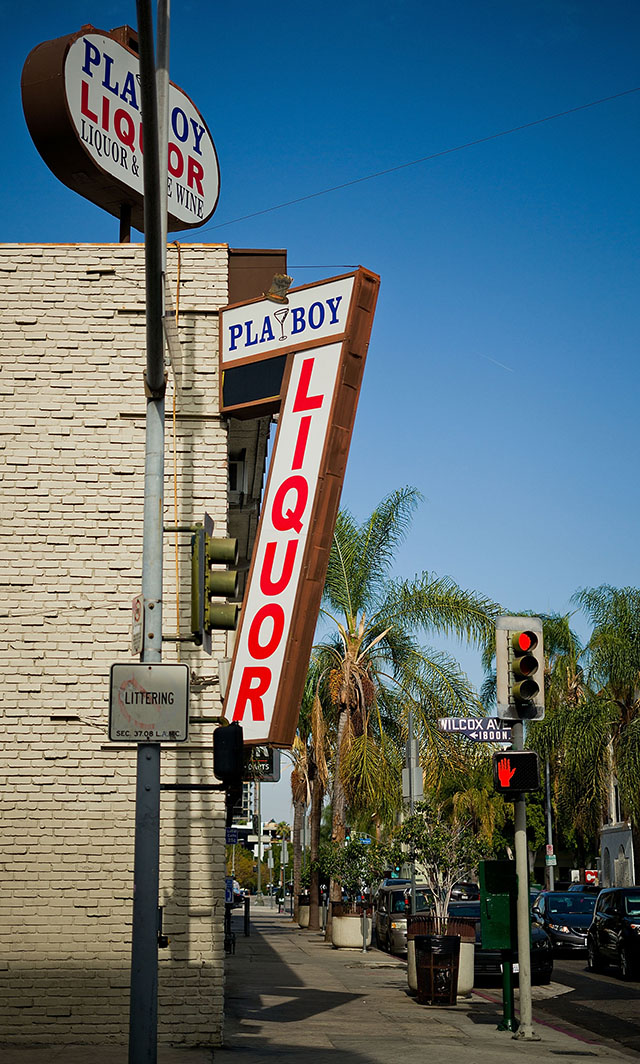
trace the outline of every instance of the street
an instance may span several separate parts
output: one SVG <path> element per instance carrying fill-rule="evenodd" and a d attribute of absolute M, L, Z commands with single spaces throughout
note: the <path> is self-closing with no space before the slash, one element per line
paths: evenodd
<path fill-rule="evenodd" d="M 587 971 L 586 955 L 575 958 L 555 958 L 553 980 L 549 986 L 533 987 L 534 1025 L 536 1018 L 550 1024 L 569 1023 L 584 1032 L 587 1039 L 592 1035 L 635 1056 L 640 1050 L 640 981 L 624 982 L 614 967 L 599 975 Z M 498 999 L 500 991 L 493 987 L 481 988 L 481 992 Z"/>

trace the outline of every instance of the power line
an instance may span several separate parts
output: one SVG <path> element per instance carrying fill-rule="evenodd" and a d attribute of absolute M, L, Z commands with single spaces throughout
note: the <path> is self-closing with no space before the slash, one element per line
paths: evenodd
<path fill-rule="evenodd" d="M 613 101 L 640 91 L 640 86 L 525 123 L 450 148 L 444 149 L 420 158 L 341 183 L 297 198 L 208 227 L 199 231 L 204 233 L 269 213 L 369 181 L 458 152 L 573 114 Z"/>

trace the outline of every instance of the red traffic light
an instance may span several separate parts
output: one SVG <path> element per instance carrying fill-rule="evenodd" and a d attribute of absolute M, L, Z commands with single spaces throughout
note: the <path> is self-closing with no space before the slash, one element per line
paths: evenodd
<path fill-rule="evenodd" d="M 522 631 L 513 633 L 512 638 L 512 645 L 513 649 L 516 654 L 523 654 L 534 649 L 537 645 L 538 639 L 535 633 L 531 631 Z"/>

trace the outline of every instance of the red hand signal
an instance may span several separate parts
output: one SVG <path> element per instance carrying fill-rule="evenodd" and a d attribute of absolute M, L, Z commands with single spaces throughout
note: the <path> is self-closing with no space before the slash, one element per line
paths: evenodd
<path fill-rule="evenodd" d="M 505 757 L 498 761 L 498 771 L 500 786 L 507 788 L 510 786 L 510 781 L 515 772 L 515 767 L 511 769 L 511 760 Z"/>

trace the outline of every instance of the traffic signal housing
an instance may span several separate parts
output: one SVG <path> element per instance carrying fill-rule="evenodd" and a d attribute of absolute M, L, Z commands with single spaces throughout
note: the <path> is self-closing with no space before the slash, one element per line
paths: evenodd
<path fill-rule="evenodd" d="M 223 565 L 236 566 L 238 558 L 237 539 L 213 537 L 213 523 L 209 515 L 205 514 L 204 525 L 196 525 L 191 542 L 191 623 L 192 637 L 195 643 L 202 646 L 206 653 L 211 653 L 211 630 L 232 630 L 236 628 L 239 607 L 237 603 L 219 600 L 233 599 L 238 597 L 238 571 L 219 567 Z"/>
<path fill-rule="evenodd" d="M 215 776 L 220 780 L 225 791 L 226 823 L 227 827 L 231 826 L 234 808 L 242 796 L 244 768 L 244 753 L 243 730 L 240 724 L 236 722 L 226 725 L 217 727 L 213 733 L 213 764 Z"/>
<path fill-rule="evenodd" d="M 532 751 L 501 751 L 493 754 L 493 772 L 495 789 L 500 793 L 518 795 L 522 793 L 539 790 L 541 785 L 540 776 L 540 766 L 538 754 Z"/>
<path fill-rule="evenodd" d="M 499 718 L 507 720 L 541 720 L 544 716 L 544 654 L 542 624 L 541 618 L 505 616 L 496 620 L 496 676 L 497 714 Z"/>

